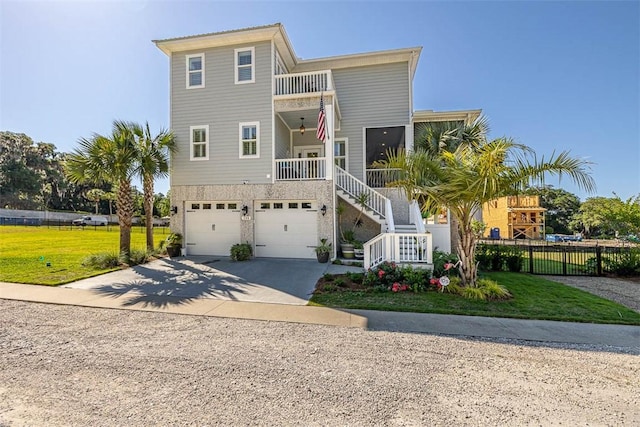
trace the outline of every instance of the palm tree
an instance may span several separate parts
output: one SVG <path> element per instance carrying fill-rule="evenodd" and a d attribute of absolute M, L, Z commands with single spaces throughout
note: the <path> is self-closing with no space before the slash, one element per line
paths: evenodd
<path fill-rule="evenodd" d="M 145 213 L 146 237 L 147 251 L 154 251 L 153 230 L 154 183 L 155 178 L 168 176 L 169 170 L 170 155 L 176 151 L 176 144 L 175 139 L 172 133 L 163 129 L 155 136 L 152 135 L 147 121 L 144 127 L 137 124 L 131 124 L 131 129 L 136 137 L 136 146 L 138 153 L 138 162 L 136 173 L 141 177 L 143 184 L 143 205 Z"/>
<path fill-rule="evenodd" d="M 409 153 L 401 152 L 388 154 L 388 160 L 378 163 L 382 167 L 402 169 L 404 178 L 391 184 L 403 187 L 408 197 L 416 199 L 421 205 L 423 211 L 432 211 L 443 206 L 447 207 L 457 222 L 457 252 L 461 262 L 460 271 L 463 285 L 475 287 L 477 279 L 476 265 L 474 261 L 476 241 L 472 226 L 473 215 L 482 208 L 483 204 L 499 197 L 516 194 L 536 182 L 544 183 L 546 175 L 568 176 L 580 187 L 590 192 L 595 189 L 595 184 L 587 170 L 590 163 L 584 160 L 571 158 L 567 152 L 552 155 L 547 161 L 544 157 L 539 159 L 529 147 L 519 144 L 508 138 L 503 138 L 487 141 L 483 132 L 474 134 L 462 134 L 461 142 L 453 152 L 442 150 L 436 153 L 422 149 Z"/>
<path fill-rule="evenodd" d="M 124 262 L 128 262 L 130 256 L 131 240 L 131 229 L 133 213 L 133 206 L 131 194 L 131 180 L 134 175 L 138 161 L 135 136 L 131 131 L 128 123 L 117 120 L 113 122 L 111 135 L 105 136 L 98 134 L 94 134 L 89 138 L 82 138 L 78 141 L 80 146 L 69 155 L 66 162 L 66 174 L 69 180 L 74 183 L 87 183 L 99 184 L 107 182 L 116 185 L 117 189 L 116 207 L 120 228 L 120 254 Z"/>
<path fill-rule="evenodd" d="M 102 190 L 97 188 L 95 188 L 88 191 L 87 192 L 85 196 L 90 201 L 94 202 L 95 206 L 95 214 L 98 214 L 99 206 L 99 202 L 104 198 L 105 194 L 106 193 Z"/>

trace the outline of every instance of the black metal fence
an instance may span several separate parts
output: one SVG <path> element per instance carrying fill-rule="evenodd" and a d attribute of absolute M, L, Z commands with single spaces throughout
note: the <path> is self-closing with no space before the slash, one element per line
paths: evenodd
<path fill-rule="evenodd" d="M 506 269 L 512 271 L 517 270 L 519 265 L 521 272 L 544 275 L 583 276 L 598 276 L 609 274 L 636 275 L 640 270 L 640 247 L 636 245 L 625 245 L 614 242 L 610 245 L 582 243 L 561 243 L 529 242 L 525 244 L 514 241 L 502 240 L 500 241 L 482 241 L 479 246 L 486 259 L 485 265 L 491 270 Z M 521 262 L 509 262 L 509 258 L 519 258 Z M 483 261 L 479 267 L 483 268 Z"/>

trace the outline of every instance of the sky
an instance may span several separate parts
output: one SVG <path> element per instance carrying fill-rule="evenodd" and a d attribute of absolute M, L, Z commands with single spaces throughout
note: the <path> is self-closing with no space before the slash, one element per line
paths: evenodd
<path fill-rule="evenodd" d="M 25 133 L 35 140 L 54 144 L 61 153 L 73 151 L 79 138 L 109 132 L 114 119 L 148 122 L 154 131 L 169 127 L 169 59 L 150 41 L 282 22 L 298 57 L 306 59 L 406 47 L 423 46 L 414 81 L 414 109 L 435 111 L 481 109 L 490 122 L 491 138 L 507 136 L 534 149 L 538 157 L 569 150 L 572 156 L 589 160 L 597 188 L 596 193 L 585 193 L 567 180 L 549 179 L 546 183 L 578 195 L 583 200 L 594 195 L 612 197 L 614 192 L 624 199 L 640 194 L 640 1 L 339 1 L 257 1 L 58 1 L 0 0 L 0 130 Z M 156 191 L 167 193 L 168 179 L 156 183 Z"/>

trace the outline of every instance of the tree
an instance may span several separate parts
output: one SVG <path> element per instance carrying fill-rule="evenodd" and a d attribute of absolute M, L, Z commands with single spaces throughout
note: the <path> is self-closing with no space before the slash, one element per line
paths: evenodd
<path fill-rule="evenodd" d="M 579 211 L 574 217 L 572 224 L 575 228 L 580 230 L 585 236 L 592 237 L 608 238 L 640 233 L 640 195 L 628 199 L 624 201 L 618 196 L 614 194 L 613 198 L 601 197 L 588 198 L 580 207 Z"/>
<path fill-rule="evenodd" d="M 129 262 L 131 243 L 131 230 L 133 211 L 131 192 L 131 181 L 136 171 L 137 161 L 138 161 L 135 136 L 126 122 L 115 120 L 113 124 L 110 136 L 94 134 L 89 138 L 80 138 L 79 143 L 80 147 L 68 156 L 66 164 L 66 173 L 69 180 L 76 183 L 92 183 L 97 184 L 108 182 L 117 186 L 116 208 L 120 227 L 120 254 L 125 262 Z"/>
<path fill-rule="evenodd" d="M 488 127 L 484 118 L 480 117 L 473 123 L 462 126 L 458 147 L 453 151 L 440 150 L 437 154 L 421 149 L 408 153 L 401 151 L 394 153 L 388 152 L 388 160 L 378 163 L 381 167 L 402 169 L 403 178 L 391 184 L 403 187 L 408 197 L 416 199 L 422 206 L 423 212 L 430 212 L 442 206 L 447 207 L 458 222 L 457 229 L 458 238 L 457 252 L 461 262 L 460 270 L 462 285 L 473 287 L 477 286 L 477 271 L 474 259 L 476 242 L 472 221 L 474 213 L 482 208 L 482 204 L 503 196 L 517 194 L 537 181 L 543 184 L 546 174 L 562 176 L 566 175 L 587 191 L 593 191 L 595 184 L 586 169 L 590 162 L 571 158 L 566 151 L 546 159 L 538 159 L 531 149 L 508 138 L 500 138 L 490 141 L 486 139 Z"/>
<path fill-rule="evenodd" d="M 554 233 L 567 234 L 572 234 L 573 230 L 571 226 L 571 222 L 574 215 L 578 213 L 580 206 L 580 199 L 574 194 L 560 188 L 555 188 L 549 185 L 541 187 L 534 187 L 527 190 L 526 193 L 540 196 L 540 203 L 543 208 L 547 209 L 545 216 L 545 220 L 546 226 L 551 227 Z"/>
<path fill-rule="evenodd" d="M 153 230 L 154 183 L 155 178 L 168 176 L 170 155 L 176 151 L 176 144 L 175 139 L 172 133 L 163 129 L 156 135 L 152 135 L 150 129 L 148 122 L 146 122 L 144 127 L 136 124 L 131 124 L 131 129 L 136 137 L 136 146 L 138 153 L 138 166 L 136 172 L 141 177 L 143 184 L 143 191 L 144 197 L 143 202 L 145 217 L 146 235 L 147 251 L 154 251 Z"/>
<path fill-rule="evenodd" d="M 95 188 L 90 190 L 86 193 L 85 197 L 95 203 L 95 214 L 98 214 L 99 208 L 99 202 L 103 199 L 105 195 L 104 191 L 100 189 Z"/>

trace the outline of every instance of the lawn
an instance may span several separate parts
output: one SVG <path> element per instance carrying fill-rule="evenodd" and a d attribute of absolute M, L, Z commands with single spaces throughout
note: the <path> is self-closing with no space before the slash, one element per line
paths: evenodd
<path fill-rule="evenodd" d="M 506 287 L 514 297 L 505 301 L 481 301 L 466 299 L 460 296 L 436 292 L 413 293 L 409 292 L 396 293 L 390 292 L 338 291 L 312 295 L 310 305 L 355 309 L 451 314 L 550 320 L 584 322 L 640 325 L 640 314 L 621 305 L 575 288 L 527 274 L 504 273 L 487 273 L 486 276 Z"/>
<path fill-rule="evenodd" d="M 119 227 L 75 228 L 59 228 L 13 226 L 0 226 L 0 281 L 20 283 L 51 285 L 58 285 L 101 274 L 110 270 L 95 270 L 81 265 L 83 259 L 89 254 L 106 252 L 119 253 Z M 146 250 L 145 228 L 135 227 L 132 231 L 132 249 Z M 154 231 L 156 247 L 169 231 L 165 227 Z"/>

